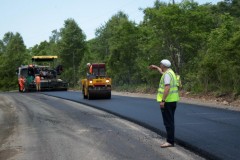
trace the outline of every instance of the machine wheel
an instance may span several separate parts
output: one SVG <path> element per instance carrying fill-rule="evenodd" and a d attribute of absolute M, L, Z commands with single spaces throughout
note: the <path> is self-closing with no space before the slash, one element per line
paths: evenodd
<path fill-rule="evenodd" d="M 86 99 L 89 97 L 85 95 L 85 91 L 83 86 L 82 92 L 83 98 Z"/>
<path fill-rule="evenodd" d="M 107 99 L 111 99 L 111 92 L 109 92 L 106 97 Z"/>
<path fill-rule="evenodd" d="M 91 100 L 92 98 L 92 96 L 89 92 L 88 90 L 88 95 L 87 96 L 88 100 Z"/>
<path fill-rule="evenodd" d="M 24 92 L 29 92 L 29 88 L 27 84 L 25 84 L 24 87 Z"/>
<path fill-rule="evenodd" d="M 86 99 L 89 97 L 83 94 L 83 98 Z"/>

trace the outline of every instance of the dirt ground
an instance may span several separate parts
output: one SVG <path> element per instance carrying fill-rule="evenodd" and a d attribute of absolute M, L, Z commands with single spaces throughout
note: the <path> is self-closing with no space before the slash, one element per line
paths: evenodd
<path fill-rule="evenodd" d="M 227 109 L 236 111 L 240 111 L 240 99 L 233 100 L 231 97 L 225 96 L 219 97 L 215 97 L 215 96 L 210 94 L 206 95 L 195 95 L 191 94 L 188 92 L 181 92 L 180 95 L 180 102 L 184 103 L 200 105 L 218 108 Z M 119 92 L 113 91 L 111 92 L 115 95 L 127 96 L 134 97 L 150 98 L 154 99 L 156 98 L 156 94 L 135 93 L 125 92 Z"/>

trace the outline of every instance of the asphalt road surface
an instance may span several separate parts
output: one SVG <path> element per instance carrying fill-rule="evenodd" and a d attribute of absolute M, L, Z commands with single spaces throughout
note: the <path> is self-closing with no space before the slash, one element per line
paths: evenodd
<path fill-rule="evenodd" d="M 177 143 L 190 149 L 209 159 L 217 159 L 238 160 L 240 156 L 240 112 L 232 111 L 228 110 L 189 104 L 179 103 L 175 115 L 176 135 Z M 112 100 L 87 100 L 82 98 L 81 92 L 46 92 L 45 94 L 63 98 L 89 105 L 104 110 L 140 124 L 164 136 L 165 132 L 158 103 L 153 99 L 118 96 L 112 96 Z"/>
<path fill-rule="evenodd" d="M 131 159 L 142 160 L 167 160 L 171 159 L 186 160 L 201 160 L 202 158 L 177 145 L 176 147 L 164 149 L 160 149 L 160 144 L 165 141 L 159 135 L 136 124 L 125 120 L 106 112 L 78 103 L 37 93 L 0 93 L 0 160 L 89 160 L 127 160 Z M 58 92 L 64 95 L 72 96 L 70 95 L 79 95 L 79 93 L 65 92 Z M 111 101 L 101 101 L 101 103 L 109 104 Z M 119 106 L 109 106 L 107 107 L 114 108 Z M 91 101 L 97 104 L 99 101 Z M 57 94 L 53 93 L 48 92 L 48 94 Z M 113 101 L 118 99 L 114 97 Z M 145 117 L 149 116 L 147 112 Z"/>

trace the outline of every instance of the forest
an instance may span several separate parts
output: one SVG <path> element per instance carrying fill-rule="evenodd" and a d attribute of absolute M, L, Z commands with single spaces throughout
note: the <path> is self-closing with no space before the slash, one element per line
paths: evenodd
<path fill-rule="evenodd" d="M 30 48 L 26 48 L 23 37 L 19 33 L 7 32 L 0 40 L 0 91 L 8 91 L 17 89 L 17 80 L 16 69 L 23 64 L 30 64 L 32 55 L 56 55 L 60 57 L 58 63 L 63 65 L 64 71 L 61 77 L 68 81 L 71 87 L 76 88 L 80 87 L 79 81 L 86 76 L 86 65 L 88 62 L 93 63 L 106 63 L 108 76 L 112 78 L 114 89 L 131 91 L 152 92 L 156 91 L 159 83 L 160 74 L 154 71 L 149 70 L 148 66 L 152 64 L 158 65 L 162 59 L 169 59 L 172 63 L 172 69 L 181 76 L 181 80 L 183 85 L 182 90 L 194 93 L 213 93 L 216 95 L 230 95 L 234 97 L 238 97 L 240 93 L 240 9 L 240 0 L 226 0 L 213 4 L 209 3 L 199 5 L 197 2 L 185 0 L 180 3 L 164 3 L 157 0 L 152 7 L 142 9 L 144 16 L 142 21 L 138 24 L 128 18 L 127 14 L 121 11 L 116 12 L 111 18 L 96 30 L 94 39 L 86 40 L 86 36 L 74 19 L 66 19 L 62 28 L 53 30 L 48 40 L 42 42 Z"/>

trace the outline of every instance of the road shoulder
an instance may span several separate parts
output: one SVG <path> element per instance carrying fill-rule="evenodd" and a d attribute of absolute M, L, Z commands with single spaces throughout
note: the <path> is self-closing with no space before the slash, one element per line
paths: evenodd
<path fill-rule="evenodd" d="M 15 110 L 16 112 L 16 109 L 11 100 L 6 96 L 2 94 L 1 93 L 0 100 L 0 140 L 0 159 L 8 159 L 12 157 L 18 153 L 18 150 L 14 148 L 9 148 L 8 145 L 8 140 L 14 133 L 18 123 L 18 119 Z"/>
<path fill-rule="evenodd" d="M 209 99 L 203 98 L 199 98 L 185 97 L 181 96 L 180 99 L 180 103 L 182 103 L 198 105 L 209 107 L 211 107 L 230 110 L 236 111 L 240 111 L 240 104 L 236 103 L 235 105 L 230 105 L 232 104 L 227 103 L 224 101 L 222 102 L 212 98 L 213 99 L 207 98 Z M 134 97 L 147 98 L 152 99 L 156 99 L 156 94 L 150 94 L 138 93 L 124 92 L 112 91 L 112 94 L 115 95 L 123 96 Z"/>

